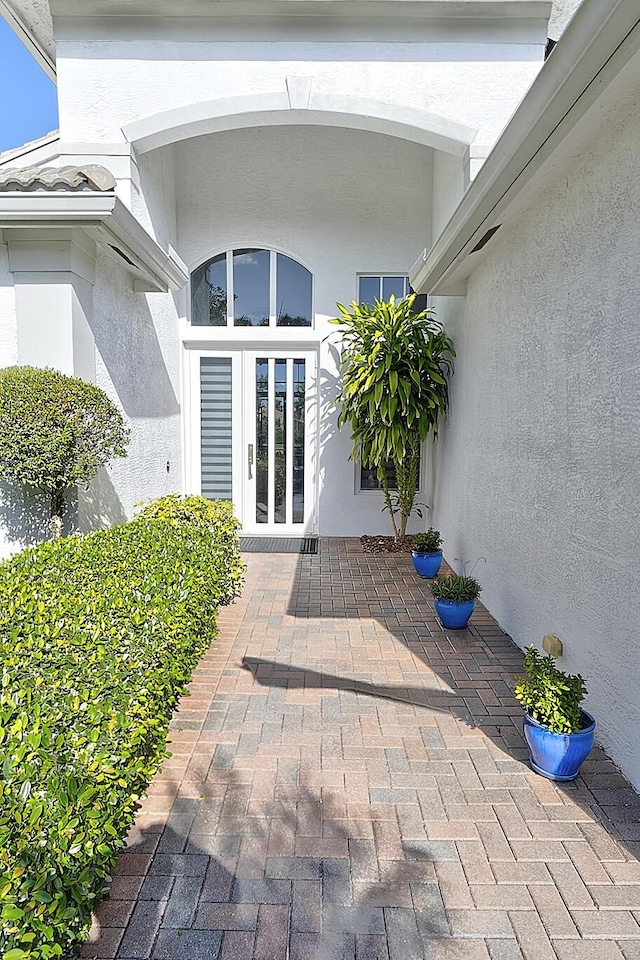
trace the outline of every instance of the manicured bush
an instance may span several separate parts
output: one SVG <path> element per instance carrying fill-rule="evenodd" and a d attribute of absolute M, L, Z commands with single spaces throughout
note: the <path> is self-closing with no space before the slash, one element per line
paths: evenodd
<path fill-rule="evenodd" d="M 217 540 L 226 542 L 234 541 L 240 524 L 233 514 L 233 507 L 229 501 L 219 500 L 212 501 L 202 496 L 195 495 L 183 496 L 175 493 L 149 501 L 136 516 L 134 520 L 155 520 L 177 525 L 188 523 L 194 523 L 211 531 Z"/>
<path fill-rule="evenodd" d="M 215 634 L 217 609 L 239 592 L 243 570 L 235 539 L 219 540 L 211 530 L 194 523 L 176 524 L 141 519 L 100 532 L 49 542 L 28 550 L 0 566 L 0 755 L 5 759 L 0 766 L 0 957 L 4 960 L 45 960 L 52 957 L 73 958 L 87 932 L 92 907 L 108 888 L 111 870 L 134 814 L 136 803 L 165 755 L 165 739 L 171 712 L 196 663 Z"/>
<path fill-rule="evenodd" d="M 67 376 L 57 371 L 23 366 L 0 369 L 0 479 L 44 490 L 50 497 L 53 536 L 60 536 L 65 508 L 64 492 L 73 485 L 90 482 L 100 467 L 115 457 L 125 457 L 129 431 L 120 412 L 102 389 L 81 379 Z"/>

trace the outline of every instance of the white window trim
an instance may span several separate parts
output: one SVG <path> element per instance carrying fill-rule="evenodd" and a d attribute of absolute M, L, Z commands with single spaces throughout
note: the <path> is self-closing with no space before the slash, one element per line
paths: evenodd
<path fill-rule="evenodd" d="M 399 271 L 386 271 L 382 273 L 375 271 L 359 271 L 356 275 L 356 293 L 355 298 L 356 302 L 360 303 L 360 281 L 364 278 L 378 278 L 379 282 L 379 299 L 382 298 L 383 281 L 385 278 L 398 277 L 403 277 L 405 281 L 405 291 L 404 296 L 408 295 L 410 291 L 410 284 L 408 272 L 401 270 Z"/>

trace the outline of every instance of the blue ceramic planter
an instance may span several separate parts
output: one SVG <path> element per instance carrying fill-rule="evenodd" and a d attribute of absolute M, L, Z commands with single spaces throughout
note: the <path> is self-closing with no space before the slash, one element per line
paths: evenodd
<path fill-rule="evenodd" d="M 466 627 L 470 617 L 475 607 L 475 601 L 472 600 L 460 603 L 449 600 L 440 600 L 434 598 L 434 605 L 436 612 L 440 619 L 443 627 L 447 629 L 463 629 Z"/>
<path fill-rule="evenodd" d="M 432 578 L 436 576 L 441 566 L 443 555 L 442 551 L 430 552 L 429 553 L 412 550 L 412 558 L 414 567 L 416 571 L 421 577 Z"/>
<path fill-rule="evenodd" d="M 535 772 L 551 780 L 558 781 L 569 781 L 575 779 L 578 774 L 580 766 L 593 747 L 596 724 L 595 719 L 585 711 L 582 711 L 581 720 L 584 726 L 577 733 L 567 734 L 553 732 L 525 712 L 523 720 L 524 735 L 529 747 L 531 766 Z"/>

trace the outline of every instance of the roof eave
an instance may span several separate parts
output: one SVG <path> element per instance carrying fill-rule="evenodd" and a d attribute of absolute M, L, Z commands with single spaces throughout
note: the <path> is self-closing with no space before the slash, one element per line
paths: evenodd
<path fill-rule="evenodd" d="M 55 58 L 45 45 L 28 26 L 14 6 L 7 0 L 0 0 L 0 14 L 5 20 L 49 78 L 56 83 L 56 69 Z M 50 41 L 53 43 L 53 36 Z"/>
<path fill-rule="evenodd" d="M 510 205 L 537 173 L 542 165 L 640 46 L 640 19 L 636 0 L 584 0 L 562 38 L 554 49 L 435 244 L 423 252 L 409 272 L 414 290 L 435 295 L 460 295 L 465 293 L 467 279 L 486 255 L 490 241 L 477 252 L 473 252 L 493 229 L 502 224 Z"/>
<path fill-rule="evenodd" d="M 60 192 L 49 193 L 16 191 L 0 193 L 0 229 L 81 228 L 106 247 L 112 256 L 135 278 L 136 289 L 162 292 L 183 287 L 188 278 L 188 269 L 171 247 L 167 252 L 151 237 L 125 205 L 113 193 L 83 192 L 76 193 Z"/>

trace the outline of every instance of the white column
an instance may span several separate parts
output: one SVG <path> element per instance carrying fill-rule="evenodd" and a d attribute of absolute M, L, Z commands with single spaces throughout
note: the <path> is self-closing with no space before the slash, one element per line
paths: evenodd
<path fill-rule="evenodd" d="M 4 231 L 9 250 L 9 263 L 15 279 L 19 364 L 53 368 L 89 381 L 95 381 L 95 344 L 91 326 L 93 319 L 93 288 L 95 280 L 96 244 L 81 229 L 11 229 Z"/>

